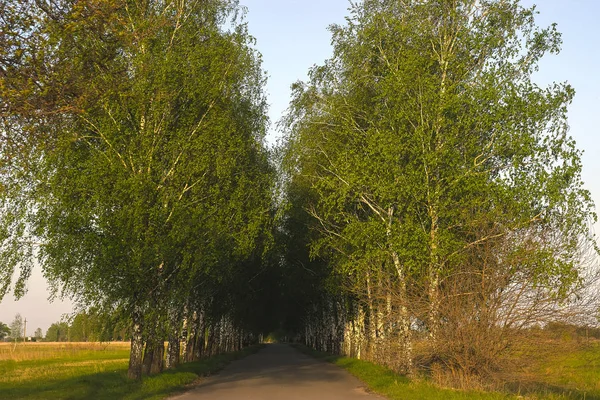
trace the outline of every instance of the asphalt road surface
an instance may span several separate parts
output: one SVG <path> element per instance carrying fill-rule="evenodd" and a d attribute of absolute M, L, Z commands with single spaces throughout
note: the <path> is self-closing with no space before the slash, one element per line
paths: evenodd
<path fill-rule="evenodd" d="M 316 360 L 301 353 L 288 345 L 280 344 L 270 344 L 257 353 L 240 360 L 234 361 L 218 374 L 208 378 L 187 393 L 173 397 L 172 400 L 297 400 L 366 400 L 383 399 L 380 397 L 366 392 L 362 383 L 346 371 L 332 364 Z"/>

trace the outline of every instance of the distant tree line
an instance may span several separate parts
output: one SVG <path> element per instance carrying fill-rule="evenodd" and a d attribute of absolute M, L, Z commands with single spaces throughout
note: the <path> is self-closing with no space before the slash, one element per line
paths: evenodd
<path fill-rule="evenodd" d="M 45 334 L 44 341 L 53 342 L 97 342 L 124 341 L 130 339 L 130 333 L 127 324 L 118 318 L 102 315 L 92 310 L 88 312 L 79 312 L 73 317 L 66 321 L 59 321 L 51 324 Z"/>

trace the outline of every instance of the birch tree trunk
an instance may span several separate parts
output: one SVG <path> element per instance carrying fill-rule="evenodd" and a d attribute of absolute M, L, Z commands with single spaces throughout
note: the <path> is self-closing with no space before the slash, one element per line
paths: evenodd
<path fill-rule="evenodd" d="M 194 361 L 196 340 L 198 325 L 198 315 L 196 311 L 193 311 L 192 314 L 191 319 L 188 320 L 187 327 L 187 333 L 185 353 L 185 361 L 188 362 Z"/>
<path fill-rule="evenodd" d="M 430 258 L 428 269 L 428 292 L 429 304 L 428 319 L 429 337 L 432 342 L 436 341 L 438 335 L 439 319 L 440 298 L 439 297 L 439 275 L 438 244 L 438 217 L 436 208 L 436 204 L 432 204 L 429 211 L 431 223 L 430 234 L 429 236 Z"/>
<path fill-rule="evenodd" d="M 156 341 L 154 336 L 155 334 L 154 332 L 150 332 L 146 341 L 143 358 L 142 365 L 142 375 L 148 375 L 151 373 L 151 369 L 154 356 L 155 355 Z"/>
<path fill-rule="evenodd" d="M 143 315 L 139 306 L 135 306 L 132 315 L 132 320 L 133 324 L 132 326 L 131 347 L 128 371 L 128 378 L 137 380 L 141 379 L 142 371 L 143 336 L 142 338 L 143 328 Z"/>
<path fill-rule="evenodd" d="M 197 313 L 197 319 L 195 327 L 195 335 L 193 347 L 193 357 L 192 357 L 194 361 L 200 360 L 203 356 L 205 349 L 206 344 L 205 343 L 205 329 L 206 320 L 204 312 L 202 305 Z"/>
<path fill-rule="evenodd" d="M 176 307 L 172 307 L 169 312 L 169 331 L 168 340 L 167 355 L 165 365 L 165 369 L 172 369 L 176 367 L 180 362 L 180 327 L 181 329 L 180 321 L 181 313 Z"/>
<path fill-rule="evenodd" d="M 157 343 L 155 347 L 155 351 L 151 368 L 150 373 L 155 374 L 162 372 L 164 367 L 164 360 L 165 352 L 164 341 L 162 336 Z"/>
<path fill-rule="evenodd" d="M 368 340 L 367 344 L 369 356 L 373 357 L 375 350 L 377 335 L 377 326 L 376 315 L 373 297 L 372 288 L 371 275 L 369 270 L 367 268 L 366 274 L 368 313 Z"/>
<path fill-rule="evenodd" d="M 167 351 L 167 355 L 165 367 L 167 369 L 172 369 L 178 366 L 180 362 L 180 350 L 179 331 L 172 331 L 169 336 L 169 341 Z"/>
<path fill-rule="evenodd" d="M 406 277 L 398 255 L 396 252 L 392 251 L 392 258 L 399 278 L 400 296 L 400 305 L 399 309 L 400 313 L 400 339 L 402 350 L 402 355 L 401 362 L 407 373 L 411 375 L 414 369 L 413 362 L 413 353 L 412 336 L 410 324 L 410 317 L 406 303 L 407 299 Z"/>

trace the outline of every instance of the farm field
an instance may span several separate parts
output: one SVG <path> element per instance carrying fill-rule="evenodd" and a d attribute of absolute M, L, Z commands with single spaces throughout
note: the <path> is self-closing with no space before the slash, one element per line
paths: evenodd
<path fill-rule="evenodd" d="M 217 371 L 232 360 L 255 351 L 258 347 L 250 347 L 238 353 L 225 354 L 197 362 L 183 364 L 177 369 L 153 376 L 144 378 L 142 382 L 134 382 L 127 379 L 127 371 L 129 352 L 129 342 L 114 342 L 110 343 L 20 343 L 16 345 L 9 343 L 0 343 L 0 399 L 125 399 L 161 399 L 181 389 L 199 378 Z"/>

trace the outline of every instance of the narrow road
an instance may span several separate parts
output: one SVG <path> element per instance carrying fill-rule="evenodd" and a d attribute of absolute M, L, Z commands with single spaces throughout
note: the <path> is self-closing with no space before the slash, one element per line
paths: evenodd
<path fill-rule="evenodd" d="M 232 363 L 216 375 L 208 378 L 189 392 L 172 398 L 172 400 L 242 400 L 306 400 L 310 399 L 323 400 L 367 400 L 381 399 L 381 397 L 366 392 L 362 383 L 346 371 L 332 364 L 316 360 L 301 353 L 288 345 L 280 344 L 270 344 L 257 353 Z"/>

